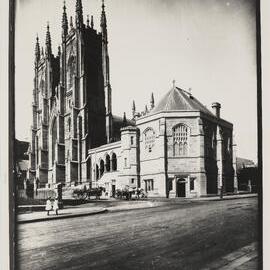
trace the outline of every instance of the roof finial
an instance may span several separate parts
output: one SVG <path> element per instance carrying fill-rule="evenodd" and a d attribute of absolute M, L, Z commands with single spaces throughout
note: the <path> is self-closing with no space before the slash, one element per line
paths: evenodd
<path fill-rule="evenodd" d="M 106 29 L 107 25 L 106 18 L 105 9 L 104 0 L 102 0 L 102 6 L 101 21 L 101 28 L 102 28 Z"/>
<path fill-rule="evenodd" d="M 94 24 L 93 15 L 91 15 L 91 28 L 94 28 Z"/>
<path fill-rule="evenodd" d="M 40 58 L 40 51 L 39 40 L 38 35 L 37 33 L 36 40 L 35 55 L 35 59 L 37 63 L 39 62 Z"/>
<path fill-rule="evenodd" d="M 91 27 L 90 26 L 89 23 L 90 23 L 89 19 L 89 15 L 87 15 L 87 28 Z"/>
<path fill-rule="evenodd" d="M 51 55 L 52 52 L 51 47 L 51 39 L 49 26 L 49 22 L 47 22 L 47 26 L 46 39 L 46 54 L 47 56 Z"/>
<path fill-rule="evenodd" d="M 172 82 L 173 84 L 173 88 L 175 88 L 175 82 L 176 84 L 175 78 Z"/>
<path fill-rule="evenodd" d="M 132 108 L 132 114 L 134 118 L 136 111 L 136 109 L 135 102 L 133 99 Z"/>
<path fill-rule="evenodd" d="M 67 18 L 65 1 L 64 0 L 63 8 L 62 23 L 62 37 L 65 38 L 67 36 L 68 32 L 68 22 Z"/>
<path fill-rule="evenodd" d="M 126 126 L 127 124 L 126 113 L 124 111 L 123 118 L 123 126 Z"/>
<path fill-rule="evenodd" d="M 192 88 L 190 86 L 188 89 L 189 94 L 191 95 L 192 93 Z"/>
<path fill-rule="evenodd" d="M 83 24 L 83 13 L 82 4 L 81 0 L 76 0 L 76 27 L 78 28 L 82 28 Z"/>
<path fill-rule="evenodd" d="M 150 104 L 150 108 L 153 109 L 155 105 L 154 102 L 154 95 L 152 91 L 151 95 Z"/>
<path fill-rule="evenodd" d="M 145 105 L 145 111 L 144 111 L 146 115 L 149 111 L 148 110 L 148 109 L 147 105 Z"/>

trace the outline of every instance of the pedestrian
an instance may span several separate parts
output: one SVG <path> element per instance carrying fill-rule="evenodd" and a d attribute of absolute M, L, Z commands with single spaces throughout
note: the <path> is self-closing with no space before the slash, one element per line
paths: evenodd
<path fill-rule="evenodd" d="M 53 203 L 53 210 L 54 210 L 56 215 L 58 215 L 59 204 L 58 199 L 59 198 L 55 198 L 54 202 Z"/>
<path fill-rule="evenodd" d="M 49 197 L 46 202 L 46 205 L 45 209 L 47 212 L 48 217 L 49 215 L 49 211 L 53 210 L 52 209 L 52 205 L 51 198 Z"/>

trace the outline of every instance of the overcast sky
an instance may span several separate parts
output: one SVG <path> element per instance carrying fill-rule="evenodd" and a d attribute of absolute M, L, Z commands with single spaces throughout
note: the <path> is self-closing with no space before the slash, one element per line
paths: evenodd
<path fill-rule="evenodd" d="M 221 103 L 221 116 L 234 124 L 238 156 L 257 160 L 256 50 L 255 0 L 155 0 L 105 0 L 108 27 L 111 81 L 113 97 L 113 113 L 122 116 L 124 111 L 130 116 L 132 102 L 134 98 L 138 110 L 143 111 L 145 104 L 149 104 L 151 92 L 153 92 L 157 102 L 172 87 L 172 80 L 176 80 L 176 86 L 185 89 L 192 88 L 192 94 L 210 109 L 212 102 L 217 101 Z M 47 21 L 49 21 L 52 39 L 53 52 L 56 53 L 61 41 L 61 21 L 63 1 L 53 0 L 18 0 L 16 16 L 16 39 L 15 58 L 16 72 L 15 76 L 16 90 L 16 137 L 20 139 L 29 139 L 31 119 L 35 38 L 38 32 L 41 45 L 44 45 Z M 83 11 L 85 21 L 87 14 L 94 15 L 95 27 L 99 30 L 101 6 L 101 0 L 83 1 Z M 68 18 L 75 13 L 75 0 L 66 0 Z"/>

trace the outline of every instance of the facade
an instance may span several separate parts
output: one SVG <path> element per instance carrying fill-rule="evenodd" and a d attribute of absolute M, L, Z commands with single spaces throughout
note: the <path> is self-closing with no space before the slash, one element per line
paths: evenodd
<path fill-rule="evenodd" d="M 233 159 L 232 124 L 220 118 L 220 103 L 213 103 L 213 114 L 190 93 L 174 85 L 155 107 L 153 93 L 150 102 L 150 110 L 146 107 L 144 112 L 138 113 L 133 101 L 132 113 L 133 119 L 129 120 L 124 117 L 113 116 L 111 107 L 112 93 L 110 82 L 107 25 L 104 3 L 102 5 L 100 32 L 94 29 L 93 18 L 84 25 L 81 0 L 77 0 L 76 9 L 75 26 L 70 18 L 69 28 L 65 5 L 63 9 L 62 26 L 62 44 L 56 57 L 52 53 L 49 26 L 47 26 L 45 53 L 41 49 L 37 38 L 35 57 L 35 72 L 33 98 L 33 124 L 31 128 L 31 140 L 29 150 L 29 163 L 28 178 L 42 187 L 52 187 L 59 183 L 69 186 L 80 184 L 88 184 L 93 187 L 104 186 L 109 196 L 114 196 L 117 189 L 130 188 L 143 188 L 149 196 L 174 197 L 192 197 L 218 193 L 222 191 L 233 191 L 237 189 L 237 183 L 234 176 Z"/>

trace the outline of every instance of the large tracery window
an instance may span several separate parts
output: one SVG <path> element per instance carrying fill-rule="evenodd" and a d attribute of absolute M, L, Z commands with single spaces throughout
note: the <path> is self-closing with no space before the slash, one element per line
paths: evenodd
<path fill-rule="evenodd" d="M 75 58 L 72 54 L 69 58 L 68 63 L 67 81 L 68 79 L 67 83 L 68 89 L 69 91 L 73 86 L 74 82 L 75 70 Z"/>
<path fill-rule="evenodd" d="M 173 128 L 173 150 L 174 156 L 186 156 L 188 155 L 189 141 L 189 137 L 190 133 L 189 129 L 186 125 L 182 124 L 180 124 Z"/>
<path fill-rule="evenodd" d="M 155 133 L 153 129 L 152 128 L 148 128 L 144 133 L 145 133 L 145 149 L 149 151 L 150 152 L 151 152 L 155 142 Z"/>

